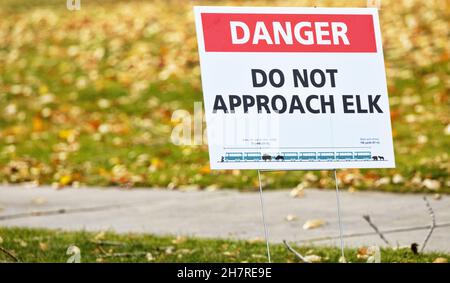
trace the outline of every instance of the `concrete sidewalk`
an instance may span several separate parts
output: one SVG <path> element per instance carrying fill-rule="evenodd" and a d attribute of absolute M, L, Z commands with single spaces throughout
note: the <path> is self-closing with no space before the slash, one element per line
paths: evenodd
<path fill-rule="evenodd" d="M 245 239 L 263 238 L 264 234 L 258 193 L 243 193 L 231 190 L 183 192 L 154 189 L 137 189 L 131 190 L 91 188 L 56 190 L 48 187 L 28 188 L 20 186 L 0 186 L 0 226 L 60 228 L 68 230 L 112 230 L 118 232 L 134 232 L 164 235 L 168 234 L 218 238 Z M 383 231 L 388 231 L 385 235 L 392 244 L 408 245 L 414 242 L 421 244 L 427 233 L 431 220 L 421 195 L 380 193 L 376 192 L 359 192 L 353 193 L 341 192 L 341 208 L 346 246 L 385 245 L 361 216 L 368 213 L 373 221 Z M 316 244 L 338 245 L 338 223 L 336 213 L 336 199 L 334 190 L 323 190 L 307 189 L 303 198 L 294 198 L 289 195 L 289 190 L 267 191 L 264 195 L 270 242 L 279 242 L 285 239 L 289 241 L 301 243 L 308 242 Z M 450 196 L 444 196 L 439 200 L 428 198 L 434 210 L 438 226 L 428 243 L 426 250 L 433 250 L 450 252 Z M 324 226 L 309 230 L 302 230 L 303 223 L 311 219 L 323 219 L 328 223 Z M 294 215 L 296 219 L 289 221 L 285 220 L 287 215 Z"/>

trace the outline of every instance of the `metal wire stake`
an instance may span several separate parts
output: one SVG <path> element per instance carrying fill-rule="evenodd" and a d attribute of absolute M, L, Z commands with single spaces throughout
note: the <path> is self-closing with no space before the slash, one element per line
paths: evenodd
<path fill-rule="evenodd" d="M 341 218 L 340 209 L 340 196 L 339 192 L 338 181 L 336 171 L 336 169 L 334 169 L 334 175 L 336 187 L 336 195 L 337 205 L 338 219 L 339 225 L 340 239 L 341 255 L 343 259 L 345 259 L 344 250 L 343 231 Z"/>
<path fill-rule="evenodd" d="M 262 217 L 264 228 L 265 237 L 268 262 L 271 263 L 270 249 L 269 244 L 269 239 L 267 225 L 265 219 L 265 212 L 263 199 L 262 186 L 261 179 L 260 170 L 257 170 L 258 172 L 259 187 L 260 195 L 260 201 L 261 207 Z"/>

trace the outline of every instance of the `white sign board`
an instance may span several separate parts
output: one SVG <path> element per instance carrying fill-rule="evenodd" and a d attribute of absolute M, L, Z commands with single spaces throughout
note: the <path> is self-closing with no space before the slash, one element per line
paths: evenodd
<path fill-rule="evenodd" d="M 395 166 L 389 107 L 380 30 L 377 9 L 365 8 L 305 8 L 241 7 L 194 7 L 197 32 L 211 169 L 281 169 L 391 168 Z"/>

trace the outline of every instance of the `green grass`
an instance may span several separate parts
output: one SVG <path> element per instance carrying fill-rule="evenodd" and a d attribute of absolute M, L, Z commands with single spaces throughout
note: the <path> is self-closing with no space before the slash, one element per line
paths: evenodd
<path fill-rule="evenodd" d="M 176 146 L 171 143 L 171 131 L 176 124 L 170 119 L 175 110 L 184 109 L 192 113 L 195 101 L 202 101 L 198 59 L 191 1 L 83 1 L 81 11 L 71 12 L 65 8 L 65 1 L 54 0 L 24 1 L 2 0 L 0 4 L 1 27 L 0 60 L 0 183 L 35 182 L 63 187 L 72 185 L 133 186 L 180 188 L 184 186 L 230 188 L 255 191 L 258 179 L 255 171 L 210 171 L 207 146 Z M 354 190 L 376 190 L 398 192 L 450 193 L 449 131 L 450 119 L 448 46 L 448 16 L 445 1 L 416 1 L 409 6 L 400 1 L 382 2 L 389 7 L 380 13 L 389 92 L 397 169 L 339 170 L 342 187 Z M 332 171 L 264 173 L 263 180 L 266 189 L 291 188 L 300 184 L 305 187 L 329 188 L 334 186 Z M 245 5 L 282 5 L 311 6 L 313 1 L 262 1 L 245 1 Z M 367 1 L 323 1 L 322 6 L 365 6 Z M 221 1 L 226 4 L 237 2 Z"/>
<path fill-rule="evenodd" d="M 69 257 L 66 253 L 67 249 L 70 245 L 76 245 L 81 251 L 81 262 L 88 262 L 266 262 L 266 255 L 265 244 L 261 241 L 240 241 L 173 237 L 169 236 L 164 237 L 142 234 L 117 234 L 110 232 L 93 233 L 89 232 L 67 232 L 56 230 L 13 228 L 0 228 L 0 247 L 7 250 L 17 257 L 22 262 L 66 262 Z M 442 253 L 428 253 L 416 255 L 409 249 L 394 250 L 390 249 L 381 249 L 381 262 L 432 262 L 438 257 L 450 260 L 450 255 Z M 340 249 L 332 247 L 298 246 L 294 248 L 304 255 L 316 255 L 321 257 L 321 262 L 338 262 L 340 255 Z M 275 244 L 271 246 L 272 262 L 298 262 L 300 261 L 281 244 Z M 357 257 L 358 251 L 354 249 L 346 249 L 345 254 L 349 262 L 364 262 L 367 260 Z M 0 262 L 14 261 L 0 250 Z"/>

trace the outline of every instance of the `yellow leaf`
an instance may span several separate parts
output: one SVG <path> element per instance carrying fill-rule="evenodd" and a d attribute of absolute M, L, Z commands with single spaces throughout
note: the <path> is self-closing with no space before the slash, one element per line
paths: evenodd
<path fill-rule="evenodd" d="M 434 263 L 448 263 L 448 260 L 447 259 L 442 257 L 440 257 L 436 258 L 433 262 Z"/>
<path fill-rule="evenodd" d="M 48 245 L 46 243 L 40 242 L 39 245 L 39 247 L 41 251 L 45 251 L 48 250 Z"/>
<path fill-rule="evenodd" d="M 65 140 L 69 142 L 73 142 L 75 139 L 75 131 L 73 130 L 61 130 L 58 135 L 60 138 Z"/>
<path fill-rule="evenodd" d="M 100 241 L 104 239 L 105 237 L 105 232 L 103 231 L 101 231 L 95 235 L 94 238 L 95 241 Z"/>
<path fill-rule="evenodd" d="M 70 184 L 72 180 L 72 177 L 69 175 L 65 175 L 61 177 L 59 181 L 59 184 L 63 186 Z"/>
<path fill-rule="evenodd" d="M 155 169 L 160 169 L 163 165 L 163 161 L 161 159 L 157 158 L 152 158 L 151 161 L 151 167 Z"/>
<path fill-rule="evenodd" d="M 39 132 L 43 130 L 44 128 L 44 124 L 41 118 L 39 117 L 34 117 L 32 121 L 32 130 L 35 132 Z"/>
<path fill-rule="evenodd" d="M 200 172 L 203 174 L 209 174 L 211 173 L 211 169 L 210 169 L 209 165 L 205 165 L 201 167 Z"/>
<path fill-rule="evenodd" d="M 42 95 L 48 93 L 49 90 L 47 86 L 45 85 L 41 85 L 39 88 L 39 94 Z"/>

